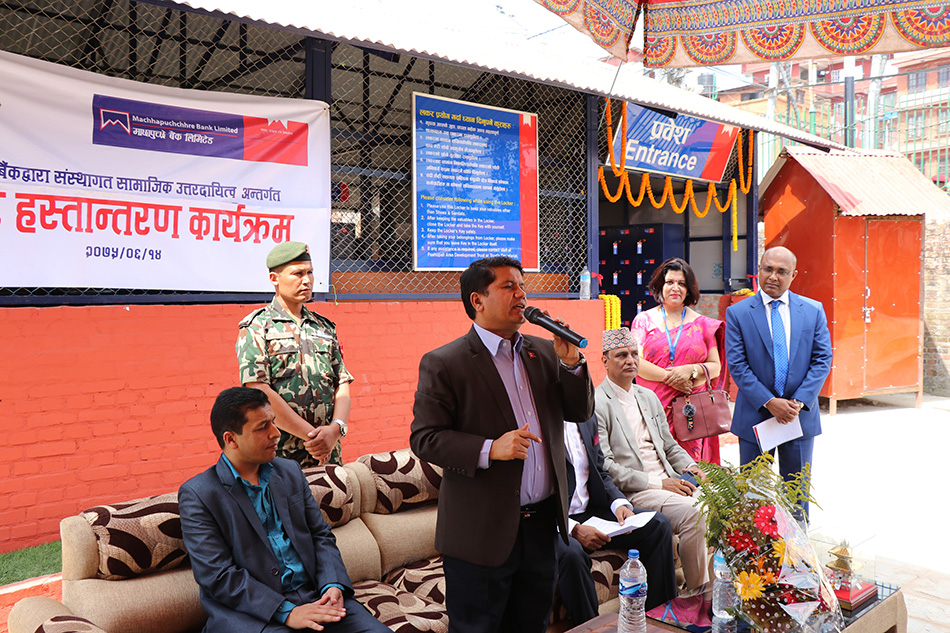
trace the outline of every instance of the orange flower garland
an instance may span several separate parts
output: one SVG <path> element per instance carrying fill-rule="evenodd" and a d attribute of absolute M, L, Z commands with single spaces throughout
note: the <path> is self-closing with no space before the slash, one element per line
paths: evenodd
<path fill-rule="evenodd" d="M 675 214 L 682 214 L 689 205 L 698 219 L 706 217 L 714 200 L 718 212 L 723 213 L 731 207 L 732 241 L 732 251 L 738 251 L 737 187 L 735 178 L 730 181 L 725 204 L 720 204 L 714 183 L 709 182 L 705 204 L 701 212 L 695 198 L 694 186 L 692 179 L 686 181 L 683 197 L 680 202 L 676 201 L 672 186 L 672 178 L 666 175 L 663 191 L 659 202 L 655 198 L 650 182 L 649 174 L 642 173 L 638 195 L 634 197 L 632 191 L 629 172 L 625 169 L 626 153 L 626 134 L 627 126 L 625 103 L 620 117 L 621 131 L 620 164 L 617 163 L 612 142 L 608 142 L 608 151 L 611 170 L 619 180 L 616 192 L 610 192 L 606 183 L 604 166 L 598 167 L 598 179 L 605 197 L 610 203 L 617 203 L 625 193 L 630 206 L 639 207 L 646 196 L 654 208 L 661 209 L 668 201 Z M 746 132 L 748 140 L 748 165 L 743 165 L 743 130 L 739 129 L 737 141 L 739 189 L 743 194 L 748 194 L 751 188 L 753 165 L 754 135 L 751 130 Z M 608 139 L 613 139 L 613 121 L 611 100 L 607 98 L 605 112 Z"/>

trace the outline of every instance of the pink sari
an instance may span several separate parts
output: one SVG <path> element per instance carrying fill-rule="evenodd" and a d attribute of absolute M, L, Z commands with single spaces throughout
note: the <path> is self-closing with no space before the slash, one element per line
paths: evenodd
<path fill-rule="evenodd" d="M 722 369 L 718 377 L 712 380 L 713 388 L 722 387 L 725 375 L 724 322 L 701 315 L 696 320 L 686 323 L 677 343 L 678 328 L 670 332 L 675 348 L 674 366 L 705 362 L 712 347 L 718 348 Z M 720 464 L 719 436 L 696 440 L 682 441 L 677 438 L 672 426 L 672 402 L 681 392 L 661 382 L 650 381 L 638 376 L 637 384 L 654 391 L 665 408 L 671 433 L 694 460 Z M 645 312 L 636 316 L 631 329 L 634 339 L 640 343 L 640 357 L 664 369 L 670 366 L 670 347 L 665 330 L 655 325 Z M 704 383 L 693 391 L 705 391 Z"/>

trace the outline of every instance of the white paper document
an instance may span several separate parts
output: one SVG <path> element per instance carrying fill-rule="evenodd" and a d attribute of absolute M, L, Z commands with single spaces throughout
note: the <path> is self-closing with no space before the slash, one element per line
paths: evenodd
<path fill-rule="evenodd" d="M 785 442 L 802 437 L 803 433 L 799 417 L 796 415 L 793 420 L 786 424 L 781 424 L 773 417 L 769 418 L 753 427 L 757 439 L 762 452 L 768 451 Z"/>
<path fill-rule="evenodd" d="M 627 533 L 644 526 L 653 518 L 656 513 L 655 511 L 649 511 L 636 514 L 627 518 L 623 525 L 615 521 L 610 521 L 597 517 L 592 517 L 583 523 L 583 525 L 593 527 L 610 537 Z"/>

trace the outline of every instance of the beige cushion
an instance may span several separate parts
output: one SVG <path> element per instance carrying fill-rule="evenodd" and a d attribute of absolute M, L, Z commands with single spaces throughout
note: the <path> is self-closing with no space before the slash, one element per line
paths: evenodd
<path fill-rule="evenodd" d="M 44 596 L 31 596 L 18 601 L 10 611 L 7 622 L 8 633 L 35 633 L 40 626 L 47 620 L 53 617 L 71 615 L 68 609 L 57 600 Z"/>
<path fill-rule="evenodd" d="M 435 506 L 399 511 L 395 514 L 381 514 L 367 513 L 361 517 L 379 544 L 381 559 L 382 574 L 415 561 L 432 557 L 437 554 L 434 544 L 437 510 Z"/>
<path fill-rule="evenodd" d="M 55 616 L 43 623 L 40 627 L 35 630 L 35 633 L 107 633 L 87 620 L 71 615 L 62 615 L 60 616 Z"/>
<path fill-rule="evenodd" d="M 352 488 L 358 486 L 358 481 L 351 485 L 349 481 L 349 475 L 346 469 L 337 465 L 328 465 L 307 468 L 303 470 L 312 494 L 319 505 L 324 518 L 332 528 L 347 523 L 353 514 L 354 506 L 354 496 Z"/>
<path fill-rule="evenodd" d="M 364 513 L 373 511 L 376 503 L 376 485 L 372 474 L 367 465 L 357 461 L 345 464 L 344 467 L 350 476 L 350 480 L 354 482 L 352 486 L 354 493 L 354 515 L 361 515 Z"/>
<path fill-rule="evenodd" d="M 423 597 L 397 589 L 388 584 L 372 581 L 365 581 L 354 585 L 355 596 L 370 612 L 373 616 L 396 633 L 434 632 L 443 633 L 448 631 L 448 618 L 443 605 L 435 603 Z"/>
<path fill-rule="evenodd" d="M 99 578 L 118 580 L 175 568 L 187 560 L 187 555 L 183 544 L 177 497 L 177 492 L 117 504 L 96 506 L 82 512 L 81 516 L 90 524 L 97 540 L 99 560 L 98 573 Z"/>
<path fill-rule="evenodd" d="M 371 471 L 376 485 L 376 503 L 374 511 L 378 513 L 391 513 L 431 503 L 437 499 L 442 477 L 441 468 L 419 459 L 408 448 L 398 451 L 372 454 L 361 456 L 357 461 L 366 464 Z"/>
<path fill-rule="evenodd" d="M 384 578 L 384 582 L 398 589 L 416 594 L 438 604 L 445 604 L 445 581 L 442 560 L 442 555 L 417 561 L 390 571 Z"/>
<path fill-rule="evenodd" d="M 99 555 L 96 537 L 89 522 L 81 516 L 76 515 L 64 518 L 60 524 L 60 528 L 62 555 L 62 571 L 64 580 L 77 580 L 96 577 L 99 564 Z"/>
<path fill-rule="evenodd" d="M 119 581 L 95 579 L 62 582 L 63 603 L 73 614 L 86 619 L 110 633 L 178 633 L 200 628 L 206 617 L 200 605 L 199 589 L 193 577 L 191 567 L 185 567 L 162 573 L 147 575 Z"/>
<path fill-rule="evenodd" d="M 337 545 L 351 581 L 356 582 L 368 579 L 380 581 L 382 574 L 380 563 L 380 550 L 374 537 L 361 518 L 355 518 L 345 525 L 333 529 Z"/>
<path fill-rule="evenodd" d="M 591 553 L 592 566 L 591 573 L 594 580 L 599 604 L 619 596 L 619 571 L 627 559 L 626 552 L 621 550 L 605 549 Z"/>

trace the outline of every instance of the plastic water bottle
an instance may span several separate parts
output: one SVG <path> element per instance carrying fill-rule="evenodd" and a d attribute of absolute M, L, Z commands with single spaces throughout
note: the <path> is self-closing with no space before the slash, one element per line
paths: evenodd
<path fill-rule="evenodd" d="M 727 610 L 737 607 L 738 597 L 734 585 L 732 572 L 726 563 L 722 551 L 717 549 L 714 558 L 713 605 L 713 620 L 712 629 L 713 633 L 734 633 L 736 629 L 736 620 Z"/>
<path fill-rule="evenodd" d="M 639 558 L 639 551 L 631 548 L 628 552 L 628 559 L 620 570 L 620 610 L 617 629 L 617 633 L 645 633 L 646 629 L 645 612 L 645 603 L 647 595 L 647 573 Z"/>
<path fill-rule="evenodd" d="M 584 300 L 590 300 L 591 296 L 590 292 L 591 286 L 591 275 L 589 270 L 585 265 L 580 272 L 579 285 L 579 299 Z"/>

